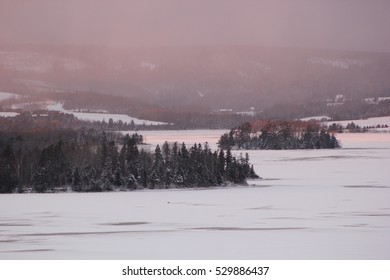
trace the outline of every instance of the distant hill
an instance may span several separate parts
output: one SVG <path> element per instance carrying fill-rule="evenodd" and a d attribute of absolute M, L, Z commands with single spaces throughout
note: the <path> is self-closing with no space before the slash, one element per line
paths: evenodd
<path fill-rule="evenodd" d="M 183 47 L 114 49 L 93 47 L 18 46 L 0 46 L 0 91 L 31 95 L 39 93 L 66 94 L 81 91 L 132 97 L 142 104 L 154 104 L 159 107 L 172 108 L 190 107 L 205 112 L 210 112 L 220 109 L 232 109 L 236 111 L 242 111 L 252 107 L 258 112 L 280 103 L 296 103 L 323 102 L 340 94 L 347 98 L 369 98 L 390 96 L 390 54 L 307 49 L 251 47 Z"/>

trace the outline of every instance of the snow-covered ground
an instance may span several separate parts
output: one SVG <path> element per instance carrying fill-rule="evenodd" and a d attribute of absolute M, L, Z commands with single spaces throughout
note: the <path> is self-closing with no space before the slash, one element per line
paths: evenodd
<path fill-rule="evenodd" d="M 121 120 L 125 123 L 125 122 L 130 123 L 134 120 L 134 124 L 139 125 L 152 125 L 167 124 L 165 123 L 159 122 L 139 119 L 123 114 L 115 114 L 99 113 L 95 113 L 79 112 L 67 110 L 63 108 L 63 104 L 59 103 L 52 103 L 48 105 L 47 106 L 48 111 L 49 110 L 62 112 L 70 114 L 72 114 L 80 120 L 91 121 L 101 121 L 105 120 L 107 122 L 111 119 L 115 122 L 117 122 Z"/>
<path fill-rule="evenodd" d="M 17 194 L 0 196 L 0 259 L 390 259 L 390 178 L 387 170 L 390 165 L 390 134 L 339 134 L 343 148 L 335 150 L 248 151 L 256 171 L 264 180 L 250 181 L 250 186 L 191 190 L 163 190 L 107 193 Z M 214 148 L 221 131 L 202 131 L 144 132 L 146 139 L 154 144 L 174 140 L 185 141 L 189 146 L 196 142 L 208 142 Z"/>
<path fill-rule="evenodd" d="M 336 121 L 332 121 L 326 122 L 324 123 L 329 126 L 333 124 L 334 123 L 344 125 L 342 126 L 346 127 L 348 123 L 352 123 L 353 122 L 361 127 L 367 126 L 366 127 L 370 126 L 383 125 L 388 125 L 390 128 L 390 116 L 386 116 L 388 117 L 378 117 L 365 119 L 355 120 Z"/>
<path fill-rule="evenodd" d="M 101 112 L 93 112 L 75 111 L 67 110 L 63 108 L 63 104 L 58 102 L 44 101 L 38 101 L 40 102 L 24 103 L 16 103 L 11 105 L 10 108 L 14 110 L 18 110 L 27 108 L 31 106 L 36 106 L 40 108 L 49 110 L 53 111 L 57 111 L 69 114 L 72 114 L 80 120 L 89 121 L 104 121 L 108 122 L 110 118 L 115 122 L 122 121 L 129 124 L 133 121 L 137 125 L 163 125 L 167 123 L 145 120 L 136 118 L 123 114 L 112 114 Z M 11 98 L 17 98 L 21 96 L 19 95 L 10 93 L 6 93 L 0 92 L 0 101 Z M 5 116 L 9 117 L 18 115 L 18 113 L 9 112 L 5 113 L 0 112 L 0 116 Z"/>
<path fill-rule="evenodd" d="M 4 92 L 0 92 L 0 101 L 13 98 L 18 98 L 21 96 L 16 94 Z"/>
<path fill-rule="evenodd" d="M 317 121 L 330 120 L 331 118 L 327 116 L 323 115 L 321 116 L 316 116 L 304 118 L 299 119 L 303 121 L 308 121 L 315 120 Z"/>
<path fill-rule="evenodd" d="M 0 112 L 0 117 L 14 117 L 18 115 L 20 114 L 16 112 L 15 112 Z"/>
<path fill-rule="evenodd" d="M 327 116 L 312 116 L 314 117 L 301 118 L 300 120 L 304 121 L 308 121 L 312 120 L 323 121 L 324 125 L 330 126 L 334 123 L 339 124 L 345 127 L 350 123 L 352 123 L 352 122 L 361 127 L 367 127 L 381 125 L 388 125 L 390 128 L 390 116 L 380 117 L 369 118 L 365 119 L 351 120 L 337 121 L 333 121 Z"/>

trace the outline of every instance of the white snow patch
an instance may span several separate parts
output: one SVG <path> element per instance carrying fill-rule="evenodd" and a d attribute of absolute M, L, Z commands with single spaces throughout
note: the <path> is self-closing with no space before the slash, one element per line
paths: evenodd
<path fill-rule="evenodd" d="M 354 59 L 345 59 L 339 60 L 322 58 L 318 57 L 308 58 L 308 63 L 314 64 L 318 64 L 326 66 L 329 66 L 342 69 L 348 69 L 352 67 L 362 67 L 366 65 L 366 62 L 360 60 Z"/>
<path fill-rule="evenodd" d="M 5 92 L 0 92 L 0 101 L 6 100 L 9 99 L 16 99 L 21 97 L 22 96 L 17 94 Z"/>
<path fill-rule="evenodd" d="M 121 121 L 131 123 L 133 120 L 135 125 L 161 125 L 167 123 L 145 120 L 136 118 L 123 114 L 114 114 L 96 113 L 78 112 L 67 110 L 63 108 L 63 104 L 56 102 L 46 106 L 48 110 L 57 111 L 69 114 L 73 114 L 76 117 L 81 120 L 90 121 L 104 121 L 108 122 L 110 118 L 115 122 Z"/>
<path fill-rule="evenodd" d="M 352 123 L 352 122 L 361 127 L 367 126 L 366 127 L 370 126 L 383 125 L 388 125 L 390 128 L 390 116 L 386 116 L 388 117 L 378 117 L 365 119 L 355 120 L 335 121 L 329 121 L 324 123 L 329 126 L 333 124 L 334 123 L 342 125 L 345 127 L 348 123 Z"/>
<path fill-rule="evenodd" d="M 15 112 L 0 112 L 0 117 L 14 117 L 18 115 L 20 114 L 16 112 Z"/>
<path fill-rule="evenodd" d="M 323 121 L 330 120 L 332 119 L 328 116 L 324 115 L 320 116 L 314 116 L 310 117 L 302 118 L 299 120 L 306 121 L 314 120 L 317 121 Z"/>
<path fill-rule="evenodd" d="M 390 97 L 378 97 L 374 98 L 365 98 L 364 101 L 369 104 L 378 104 L 380 102 L 390 100 Z"/>

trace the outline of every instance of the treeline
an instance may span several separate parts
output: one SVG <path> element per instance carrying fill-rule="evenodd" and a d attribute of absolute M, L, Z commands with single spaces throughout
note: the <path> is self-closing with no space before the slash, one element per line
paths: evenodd
<path fill-rule="evenodd" d="M 237 157 L 232 156 L 230 149 L 226 150 L 211 151 L 208 145 L 195 144 L 188 149 L 184 143 L 180 145 L 178 143 L 158 145 L 153 153 L 147 151 L 142 144 L 143 139 L 141 135 L 136 134 L 123 136 L 119 134 L 99 132 L 92 130 L 70 130 L 56 132 L 50 131 L 35 133 L 23 133 L 13 134 L 0 133 L 0 193 L 6 193 L 31 191 L 36 192 L 50 192 L 72 190 L 78 192 L 98 192 L 118 190 L 130 190 L 144 188 L 148 189 L 178 187 L 214 186 L 232 183 L 243 184 L 247 178 L 258 178 L 249 162 L 248 155 Z"/>
<path fill-rule="evenodd" d="M 328 132 L 316 122 L 290 121 L 257 121 L 252 124 L 248 122 L 241 125 L 237 128 L 233 129 L 229 132 L 222 135 L 218 143 L 220 148 L 249 149 L 270 149 L 274 150 L 291 149 L 313 149 L 336 148 L 341 147 L 334 135 Z"/>
<path fill-rule="evenodd" d="M 153 119 L 172 124 L 170 128 L 177 129 L 225 129 L 237 126 L 242 123 L 255 120 L 252 116 L 232 113 L 211 113 L 203 108 L 197 108 L 192 105 L 192 106 L 176 108 L 160 108 L 144 110 L 140 112 L 139 118 L 144 119 Z"/>
<path fill-rule="evenodd" d="M 159 114 L 146 114 L 142 117 L 152 116 L 154 120 L 161 116 L 160 120 L 168 124 L 135 124 L 134 121 L 129 122 L 117 121 L 109 119 L 102 121 L 86 121 L 77 119 L 74 115 L 55 111 L 37 110 L 32 112 L 22 111 L 15 117 L 0 117 L 0 131 L 37 131 L 48 128 L 53 129 L 91 129 L 109 131 L 159 130 L 192 129 L 198 129 L 202 128 L 215 129 L 231 127 L 236 126 L 246 121 L 252 121 L 254 117 L 235 115 L 220 115 L 189 113 L 179 113 L 171 115 L 167 114 L 163 117 Z"/>
<path fill-rule="evenodd" d="M 355 122 L 350 122 L 344 127 L 343 125 L 334 123 L 328 127 L 328 131 L 334 133 L 341 133 L 345 132 L 352 133 L 360 133 L 375 132 L 383 130 L 388 130 L 389 126 L 387 124 L 383 125 L 377 124 L 378 125 L 362 126 L 358 126 L 360 125 L 353 123 Z"/>
<path fill-rule="evenodd" d="M 282 102 L 265 108 L 258 116 L 259 118 L 266 119 L 298 119 L 312 116 L 325 115 L 329 116 L 334 121 L 359 119 L 363 118 L 363 119 L 375 117 L 390 116 L 390 100 L 377 101 L 377 103 L 371 104 L 359 98 L 349 99 L 335 106 L 328 106 L 327 101 L 318 98 L 312 97 L 299 101 L 290 102 Z M 389 95 L 385 93 L 384 95 Z"/>

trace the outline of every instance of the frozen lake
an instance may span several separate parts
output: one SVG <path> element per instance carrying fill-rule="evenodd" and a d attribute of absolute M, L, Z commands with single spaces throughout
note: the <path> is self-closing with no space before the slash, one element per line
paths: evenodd
<path fill-rule="evenodd" d="M 333 150 L 265 151 L 248 151 L 256 171 L 264 180 L 250 181 L 247 187 L 189 190 L 161 190 L 118 193 L 82 193 L 0 195 L 0 259 L 390 259 L 390 134 L 340 134 L 343 149 Z M 207 141 L 214 148 L 218 138 L 224 131 L 202 130 L 200 131 L 140 132 L 152 146 L 165 140 L 183 142 L 190 144 Z"/>

